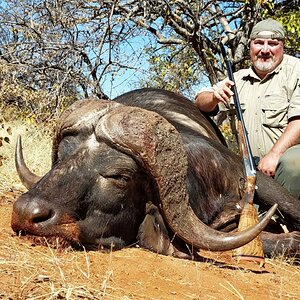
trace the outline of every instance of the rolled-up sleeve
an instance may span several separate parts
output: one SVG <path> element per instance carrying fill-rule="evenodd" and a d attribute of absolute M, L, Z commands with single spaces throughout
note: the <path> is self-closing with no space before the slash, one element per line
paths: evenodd
<path fill-rule="evenodd" d="M 290 119 L 297 116 L 300 116 L 300 72 L 295 73 L 298 74 L 298 78 L 296 78 L 295 87 L 293 92 L 291 96 L 288 112 L 288 119 Z"/>

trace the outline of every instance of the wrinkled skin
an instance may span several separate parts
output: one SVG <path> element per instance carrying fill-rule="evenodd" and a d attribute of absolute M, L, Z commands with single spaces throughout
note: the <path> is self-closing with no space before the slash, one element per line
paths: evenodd
<path fill-rule="evenodd" d="M 159 253 L 185 258 L 193 258 L 194 254 L 181 239 L 174 235 L 161 213 L 157 187 L 147 168 L 132 154 L 114 147 L 95 133 L 95 125 L 84 124 L 81 128 L 63 131 L 59 139 L 54 140 L 53 167 L 44 177 L 19 198 L 15 204 L 12 219 L 12 228 L 18 233 L 41 236 L 58 237 L 74 246 L 82 245 L 89 249 L 110 248 L 118 249 L 136 242 L 143 247 Z M 181 133 L 188 162 L 187 186 L 190 204 L 199 219 L 214 228 L 226 231 L 236 230 L 240 210 L 237 205 L 241 200 L 243 172 L 240 158 L 226 148 L 224 140 L 211 121 L 199 113 L 192 103 L 175 94 L 157 90 L 138 91 L 118 97 L 115 101 L 131 106 L 140 106 L 160 113 Z M 296 255 L 300 248 L 300 206 L 298 201 L 271 179 L 258 173 L 258 187 L 256 200 L 264 210 L 277 202 L 281 212 L 285 217 L 284 221 L 292 233 L 283 234 L 280 226 L 270 227 L 274 233 L 264 233 L 262 237 L 266 255 Z"/>
<path fill-rule="evenodd" d="M 23 195 L 19 199 L 31 199 L 28 205 L 32 206 L 32 215 L 33 223 L 29 229 L 25 227 L 25 231 L 47 236 L 57 235 L 55 228 L 66 222 L 63 216 L 68 216 L 67 224 L 77 223 L 75 232 L 66 230 L 65 234 L 58 229 L 59 235 L 73 242 L 83 244 L 87 248 L 92 248 L 98 245 L 110 248 L 112 241 L 117 249 L 134 241 L 138 227 L 144 216 L 144 207 L 150 195 L 147 191 L 150 183 L 145 175 L 132 158 L 108 146 L 104 143 L 98 143 L 93 135 L 80 132 L 70 136 L 66 136 L 60 143 L 59 150 L 62 154 L 52 170 L 32 189 Z M 24 225 L 22 228 L 14 228 L 14 230 L 24 230 Z M 18 206 L 23 201 L 19 201 L 14 205 Z M 68 199 L 62 203 L 62 199 Z M 53 223 L 57 225 L 53 229 Z M 23 218 L 20 216 L 12 218 Z"/>

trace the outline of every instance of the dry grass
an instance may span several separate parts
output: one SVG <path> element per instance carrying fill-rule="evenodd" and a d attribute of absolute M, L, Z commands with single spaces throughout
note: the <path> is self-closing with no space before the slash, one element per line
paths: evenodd
<path fill-rule="evenodd" d="M 0 246 L 0 299 L 122 299 L 137 299 L 141 300 L 154 299 L 250 299 L 300 299 L 300 288 L 298 284 L 300 277 L 300 268 L 278 260 L 267 260 L 265 268 L 258 270 L 256 266 L 252 268 L 241 265 L 220 263 L 218 259 L 205 262 L 195 262 L 167 257 L 135 248 L 107 253 L 92 251 L 75 252 L 70 249 L 61 251 L 44 246 L 34 246 L 27 241 L 11 235 L 10 228 L 1 229 L 0 237 L 2 242 Z"/>
<path fill-rule="evenodd" d="M 49 133 L 43 131 L 32 124 L 24 121 L 12 121 L 3 123 L 0 129 L 0 137 L 6 137 L 10 140 L 8 144 L 5 140 L 0 148 L 0 154 L 2 157 L 0 165 L 0 192 L 4 192 L 10 190 L 24 190 L 24 187 L 21 185 L 15 169 L 14 158 L 15 145 L 18 135 L 21 135 L 25 159 L 27 164 L 32 171 L 38 175 L 43 175 L 46 171 L 50 169 L 51 163 L 51 150 L 52 140 Z"/>
<path fill-rule="evenodd" d="M 6 236 L 5 240 L 9 242 L 9 246 L 2 245 L 0 248 L 1 257 L 0 264 L 1 277 L 0 290 L 0 299 L 4 298 L 8 296 L 12 299 L 100 299 L 105 293 L 109 278 L 103 278 L 104 288 L 100 285 L 93 287 L 89 286 L 89 279 L 91 275 L 89 270 L 90 264 L 88 256 L 86 252 L 75 253 L 71 252 L 58 252 L 50 248 L 40 247 L 33 247 L 27 243 L 19 243 L 20 241 L 15 238 Z"/>

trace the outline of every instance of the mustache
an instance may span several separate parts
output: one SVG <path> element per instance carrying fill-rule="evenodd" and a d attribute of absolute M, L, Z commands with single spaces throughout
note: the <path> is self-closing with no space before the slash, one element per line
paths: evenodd
<path fill-rule="evenodd" d="M 258 54 L 260 55 L 257 55 L 257 58 L 269 59 L 268 58 L 274 59 L 274 56 L 270 54 L 265 54 L 267 55 L 262 54 Z"/>

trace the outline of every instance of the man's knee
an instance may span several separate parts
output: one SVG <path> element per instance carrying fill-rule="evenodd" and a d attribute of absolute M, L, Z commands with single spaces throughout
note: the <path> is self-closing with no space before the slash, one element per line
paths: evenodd
<path fill-rule="evenodd" d="M 285 152 L 280 159 L 278 164 L 276 172 L 277 172 L 277 170 L 283 169 L 287 172 L 295 175 L 300 174 L 300 145 L 298 146 L 299 145 L 292 147 Z"/>
<path fill-rule="evenodd" d="M 277 181 L 288 190 L 297 197 L 300 198 L 300 145 L 296 145 L 288 149 L 280 159 L 276 171 L 275 176 L 275 180 Z"/>

